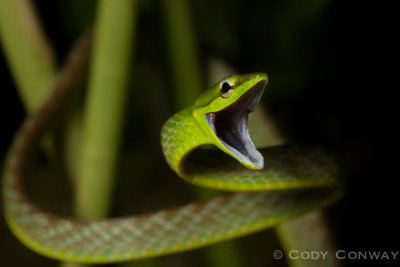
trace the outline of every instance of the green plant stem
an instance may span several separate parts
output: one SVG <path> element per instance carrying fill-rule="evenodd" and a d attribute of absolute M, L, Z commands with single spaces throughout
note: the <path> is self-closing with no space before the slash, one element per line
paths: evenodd
<path fill-rule="evenodd" d="M 89 74 L 89 85 L 84 117 L 82 152 L 80 166 L 76 183 L 76 191 L 75 208 L 76 216 L 83 219 L 99 219 L 108 215 L 113 187 L 113 178 L 118 159 L 117 157 L 120 141 L 127 88 L 128 76 L 130 69 L 131 54 L 136 13 L 136 0 L 117 0 L 111 1 L 103 0 L 98 3 L 94 48 L 91 60 L 91 70 Z"/>
<path fill-rule="evenodd" d="M 325 221 L 322 211 L 313 211 L 285 222 L 275 227 L 278 236 L 285 251 L 286 256 L 290 266 L 295 267 L 316 267 L 320 266 L 333 267 L 341 266 L 339 262 L 335 257 L 335 249 L 334 242 L 332 239 L 331 233 Z M 320 257 L 317 259 L 303 259 L 300 257 L 297 259 L 290 259 L 289 254 L 293 249 L 301 253 L 302 251 L 313 252 L 311 251 L 326 253 L 325 257 Z"/>
<path fill-rule="evenodd" d="M 53 50 L 51 46 L 47 41 L 30 0 L 7 0 L 0 3 L 0 35 L 4 53 L 23 103 L 28 112 L 31 113 L 39 107 L 49 93 L 55 79 L 56 67 Z"/>
<path fill-rule="evenodd" d="M 189 6 L 186 0 L 173 0 L 175 1 L 164 0 L 164 13 L 169 55 L 171 63 L 171 71 L 173 78 L 173 97 L 175 110 L 179 110 L 191 104 L 201 92 L 203 88 L 199 63 L 193 28 L 190 18 Z M 238 247 L 236 241 L 229 241 L 208 247 L 204 249 L 207 266 L 219 266 L 223 265 L 235 267 L 239 267 L 243 266 Z M 206 198 L 217 195 L 215 191 L 197 187 L 194 187 L 194 194 L 199 198 Z"/>
<path fill-rule="evenodd" d="M 98 3 L 94 45 L 91 60 L 91 69 L 89 75 L 89 81 L 86 106 L 84 111 L 83 124 L 82 145 L 79 165 L 75 182 L 76 187 L 75 204 L 75 213 L 78 218 L 87 219 L 100 219 L 106 217 L 109 212 L 113 187 L 113 179 L 118 159 L 117 155 L 120 142 L 128 79 L 134 35 L 136 12 L 136 0 L 125 0 L 109 1 L 103 0 Z M 73 267 L 86 266 L 86 264 L 64 262 L 62 267 Z"/>
<path fill-rule="evenodd" d="M 163 9 L 164 13 L 166 34 L 171 65 L 171 70 L 173 85 L 174 102 L 176 110 L 184 108 L 195 100 L 202 90 L 202 83 L 195 39 L 191 22 L 189 8 L 186 0 L 163 0 Z"/>

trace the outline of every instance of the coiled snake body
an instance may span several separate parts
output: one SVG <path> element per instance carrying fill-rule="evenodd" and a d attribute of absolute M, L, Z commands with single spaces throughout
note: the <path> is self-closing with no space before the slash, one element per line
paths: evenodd
<path fill-rule="evenodd" d="M 200 185 L 225 190 L 242 192 L 231 193 L 206 201 L 189 204 L 185 206 L 132 217 L 115 218 L 99 221 L 84 221 L 56 216 L 48 213 L 35 206 L 24 193 L 22 180 L 29 156 L 40 139 L 49 119 L 63 100 L 67 85 L 58 88 L 38 112 L 26 121 L 19 131 L 9 152 L 3 177 L 3 200 L 6 220 L 13 233 L 26 245 L 37 252 L 55 259 L 84 262 L 113 262 L 162 255 L 194 248 L 243 235 L 274 225 L 288 218 L 326 205 L 337 199 L 340 194 L 337 170 L 334 163 L 321 150 L 289 146 L 275 147 L 257 151 L 250 139 L 247 128 L 247 115 L 255 108 L 267 82 L 267 75 L 259 73 L 228 77 L 202 94 L 192 106 L 172 116 L 165 124 L 161 131 L 162 148 L 168 163 L 179 176 L 187 181 Z M 206 144 L 215 145 L 218 149 L 194 149 Z"/>

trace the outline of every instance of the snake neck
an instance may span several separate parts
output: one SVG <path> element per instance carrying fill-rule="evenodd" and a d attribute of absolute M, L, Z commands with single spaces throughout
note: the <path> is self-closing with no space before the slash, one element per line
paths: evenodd
<path fill-rule="evenodd" d="M 185 156 L 191 151 L 200 145 L 212 143 L 205 135 L 201 134 L 202 130 L 197 123 L 192 114 L 192 107 L 189 107 L 173 115 L 164 125 L 161 131 L 161 143 L 163 152 L 168 164 L 179 176 L 184 177 L 183 164 Z"/>

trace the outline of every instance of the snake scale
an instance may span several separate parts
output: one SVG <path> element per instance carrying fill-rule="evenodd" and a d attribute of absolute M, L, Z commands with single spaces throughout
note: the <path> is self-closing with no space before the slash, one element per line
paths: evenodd
<path fill-rule="evenodd" d="M 337 167 L 330 157 L 322 150 L 288 145 L 257 150 L 250 139 L 247 128 L 247 114 L 254 110 L 267 83 L 267 75 L 260 73 L 232 76 L 224 79 L 203 93 L 193 105 L 174 115 L 166 122 L 161 131 L 162 148 L 168 164 L 184 180 L 198 185 L 230 191 L 219 197 L 204 201 L 191 203 L 184 206 L 130 217 L 112 218 L 99 221 L 86 221 L 62 217 L 48 213 L 35 205 L 26 194 L 23 185 L 23 179 L 27 164 L 41 137 L 74 86 L 70 79 L 83 71 L 85 58 L 84 53 L 88 54 L 88 40 L 81 40 L 67 59 L 65 66 L 59 75 L 53 93 L 38 111 L 26 119 L 17 134 L 9 151 L 3 175 L 3 202 L 6 221 L 12 231 L 20 241 L 33 250 L 48 257 L 61 260 L 94 263 L 116 262 L 168 254 L 195 248 L 244 235 L 275 225 L 282 221 L 305 212 L 328 205 L 337 199 L 341 193 Z M 211 144 L 219 149 L 201 148 Z"/>

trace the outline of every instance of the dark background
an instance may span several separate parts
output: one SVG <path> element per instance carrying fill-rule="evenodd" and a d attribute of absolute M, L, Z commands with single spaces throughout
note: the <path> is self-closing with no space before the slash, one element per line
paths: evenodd
<path fill-rule="evenodd" d="M 208 58 L 217 57 L 227 62 L 240 72 L 266 71 L 270 77 L 268 89 L 263 98 L 264 104 L 278 124 L 287 138 L 296 142 L 322 144 L 335 153 L 347 186 L 346 195 L 338 202 L 326 210 L 339 248 L 348 251 L 400 251 L 398 208 L 399 202 L 397 181 L 399 177 L 397 139 L 394 131 L 398 122 L 396 83 L 392 82 L 398 63 L 394 59 L 392 38 L 399 33 L 393 29 L 395 17 L 391 15 L 392 8 L 383 4 L 355 1 L 333 1 L 317 12 L 301 11 L 302 5 L 293 1 L 192 1 L 191 11 L 203 70 L 206 74 Z M 155 77 L 159 85 L 157 96 L 170 93 L 170 82 L 162 14 L 157 1 L 140 1 L 140 7 L 136 46 L 134 52 L 132 79 L 137 81 L 132 90 L 140 91 L 142 86 L 147 86 L 146 80 Z M 77 1 L 36 1 L 39 13 L 49 38 L 54 45 L 60 63 L 74 39 L 94 17 L 93 0 L 84 4 Z M 0 110 L 2 117 L 0 147 L 0 159 L 2 160 L 15 132 L 25 115 L 2 52 L 0 58 L 1 89 Z M 161 106 L 153 107 L 152 111 L 159 114 L 147 118 L 140 115 L 146 105 L 156 105 L 159 101 L 148 100 L 152 97 L 133 92 L 131 96 L 133 108 L 128 109 L 127 123 L 138 120 L 144 133 L 136 133 L 127 125 L 127 135 L 134 134 L 134 139 L 151 138 L 152 153 L 158 153 L 158 130 L 162 122 L 174 111 L 168 100 Z M 12 238 L 2 219 L 0 225 L 0 255 L 11 259 L 22 253 L 34 264 L 55 264 L 29 252 Z M 348 266 L 400 266 L 400 261 L 361 261 L 347 261 Z M 135 143 L 130 141 L 122 150 L 130 152 Z M 152 154 L 147 157 L 161 159 L 161 152 L 157 155 Z M 156 189 L 148 193 L 153 197 L 158 195 Z M 254 266 L 263 266 L 263 262 L 254 261 Z M 138 150 L 146 147 L 136 144 Z M 140 103 L 137 98 L 144 99 L 145 103 Z"/>

